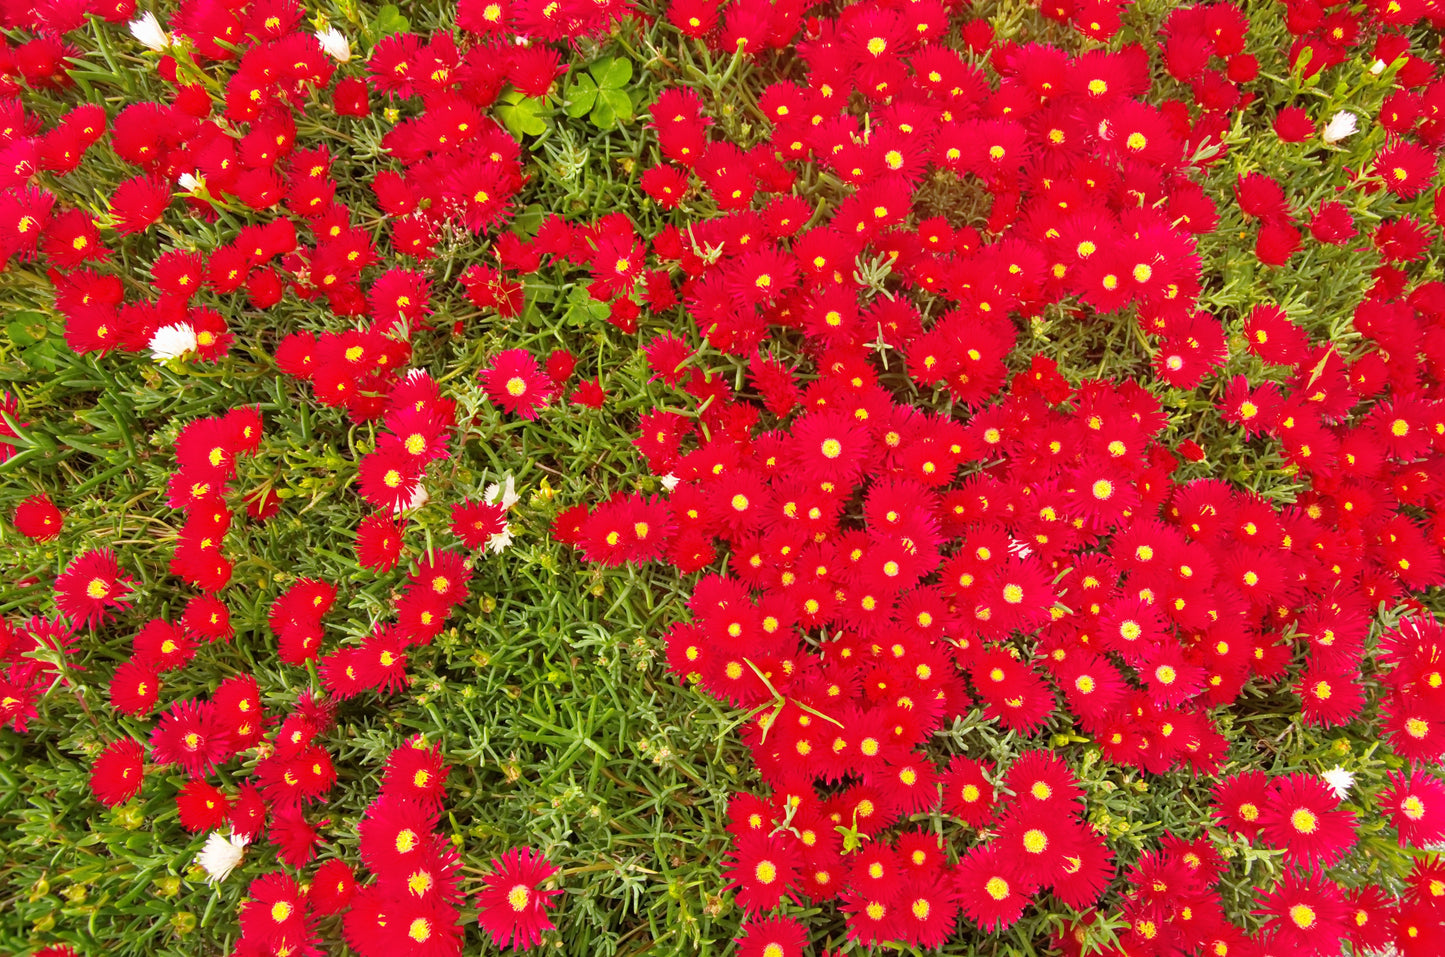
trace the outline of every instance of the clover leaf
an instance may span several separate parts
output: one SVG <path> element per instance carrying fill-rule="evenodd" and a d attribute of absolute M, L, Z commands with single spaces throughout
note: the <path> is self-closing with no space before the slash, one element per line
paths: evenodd
<path fill-rule="evenodd" d="M 592 123 L 606 130 L 634 118 L 634 105 L 625 88 L 632 76 L 633 67 L 631 60 L 607 57 L 594 62 L 586 72 L 578 74 L 568 89 L 565 110 L 570 117 L 588 115 Z"/>
<path fill-rule="evenodd" d="M 499 96 L 495 109 L 497 115 L 503 123 L 515 136 L 528 135 L 538 135 L 546 131 L 546 123 L 543 117 L 546 109 L 543 99 L 534 97 L 527 97 L 518 90 L 508 90 Z"/>

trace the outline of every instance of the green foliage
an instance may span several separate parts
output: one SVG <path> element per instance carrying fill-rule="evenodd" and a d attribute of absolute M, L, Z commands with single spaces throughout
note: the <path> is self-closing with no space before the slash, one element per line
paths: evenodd
<path fill-rule="evenodd" d="M 626 89 L 634 71 L 631 61 L 624 58 L 604 57 L 591 65 L 586 72 L 579 73 L 568 87 L 566 111 L 568 116 L 576 118 L 586 115 L 599 128 L 608 129 L 631 120 L 634 114 L 633 102 Z"/>

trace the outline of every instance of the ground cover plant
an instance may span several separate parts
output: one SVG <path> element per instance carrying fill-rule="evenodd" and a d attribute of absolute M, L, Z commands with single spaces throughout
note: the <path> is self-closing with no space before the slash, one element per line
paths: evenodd
<path fill-rule="evenodd" d="M 563 953 L 1279 955 L 1445 952 L 1445 698 L 1438 585 L 1445 579 L 1445 287 L 1439 267 L 1445 104 L 1439 5 L 1431 3 L 1030 3 L 489 0 L 404 5 L 50 0 L 6 6 L 0 73 L 0 388 L 0 616 L 0 950 L 22 954 L 443 955 L 541 948 Z"/>

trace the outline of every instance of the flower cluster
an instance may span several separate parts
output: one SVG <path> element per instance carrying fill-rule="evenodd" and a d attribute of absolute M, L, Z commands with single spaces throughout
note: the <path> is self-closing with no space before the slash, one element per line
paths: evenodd
<path fill-rule="evenodd" d="M 449 770 L 436 748 L 415 737 L 393 751 L 387 762 L 380 792 L 368 808 L 359 828 L 361 858 L 375 879 L 358 886 L 345 915 L 346 942 L 362 957 L 382 957 L 399 952 L 426 957 L 460 955 L 462 947 L 462 929 L 458 922 L 461 893 L 458 886 L 461 860 L 455 848 L 438 830 Z"/>
<path fill-rule="evenodd" d="M 770 796 L 738 799 L 729 874 L 742 908 L 760 917 L 744 941 L 790 938 L 786 923 L 760 916 L 790 899 L 839 900 L 855 940 L 936 946 L 961 914 L 983 929 L 1009 924 L 1044 886 L 1079 911 L 1091 907 L 1112 876 L 1108 849 L 1090 828 L 1051 808 L 1040 827 L 1014 778 L 964 755 L 942 764 L 922 748 L 933 733 L 974 710 L 1025 737 L 1073 726 L 1109 761 L 1156 775 L 1175 768 L 1218 774 L 1229 751 L 1215 714 L 1255 685 L 1293 688 L 1304 723 L 1336 728 L 1360 718 L 1368 702 L 1360 672 L 1373 609 L 1445 580 L 1435 487 L 1423 465 L 1440 453 L 1435 364 L 1385 361 L 1433 351 L 1435 285 L 1408 290 L 1405 266 L 1424 255 L 1435 233 L 1410 215 L 1385 220 L 1372 237 L 1384 263 L 1354 318 L 1370 348 L 1345 356 L 1264 302 L 1244 322 L 1245 354 L 1287 375 L 1236 374 L 1217 407 L 1224 419 L 1275 443 L 1310 489 L 1288 506 L 1216 479 L 1174 477 L 1203 451 L 1189 442 L 1169 447 L 1165 390 L 1192 390 L 1237 360 L 1222 322 L 1196 305 L 1203 280 L 1196 245 L 1227 214 L 1198 181 L 1227 148 L 1222 139 L 1258 73 L 1242 9 L 1223 3 L 1177 9 L 1164 24 L 1166 71 L 1193 87 L 1197 116 L 1176 101 L 1151 106 L 1148 61 L 1135 49 L 1074 55 L 1042 44 L 997 44 L 984 70 L 940 43 L 927 5 L 858 4 L 812 26 L 797 50 L 808 80 L 771 84 L 758 101 L 772 136 L 749 150 L 712 134 L 703 99 L 690 88 L 666 89 L 652 110 L 663 164 L 648 170 L 642 187 L 665 209 L 698 194 L 716 206 L 716 216 L 651 238 L 649 256 L 683 276 L 681 297 L 708 346 L 748 362 L 750 392 L 737 396 L 668 343 L 653 370 L 697 399 L 704 430 L 674 411 L 646 411 L 635 444 L 670 495 L 621 494 L 559 515 L 553 534 L 604 565 L 662 560 L 691 573 L 726 555 L 726 571 L 695 583 L 689 620 L 666 634 L 673 671 L 752 715 L 743 732 Z M 1217 859 L 1207 843 L 1189 842 L 1149 860 L 1173 877 L 1129 876 L 1122 953 L 1208 945 L 1236 932 L 1198 914 L 1219 911 Z M 1042 355 L 1020 370 L 1014 312 L 1037 322 L 1045 306 L 1065 302 L 1122 315 L 1150 345 L 1155 383 L 1066 378 Z M 1267 841 L 1316 877 L 1354 843 L 1354 815 L 1320 799 L 1318 779 L 1290 778 L 1269 787 L 1251 777 L 1274 822 Z M 1412 624 L 1382 647 L 1402 661 L 1380 706 L 1390 747 L 1412 763 L 1440 757 L 1426 670 L 1439 659 L 1434 634 Z M 1238 177 L 1237 211 L 1260 222 L 1257 258 L 1281 265 L 1305 242 L 1280 181 L 1259 171 Z M 988 236 L 914 213 L 943 170 L 989 195 Z M 1398 141 L 1374 156 L 1388 192 L 1409 200 L 1434 174 L 1431 148 Z M 1421 812 L 1435 777 L 1400 776 L 1390 795 L 1402 843 L 1436 828 Z M 826 170 L 848 193 L 812 225 L 788 193 L 804 169 Z M 908 826 L 941 807 L 982 839 L 950 850 Z M 901 354 L 913 395 L 942 386 L 965 416 L 941 417 L 899 396 L 891 354 Z M 1355 229 L 1345 205 L 1331 201 L 1315 212 L 1310 233 L 1323 246 L 1345 242 Z M 802 334 L 817 375 L 790 370 L 769 355 L 779 329 Z M 996 783 L 1024 802 L 994 817 Z M 900 883 L 898 860 L 915 851 L 918 870 Z M 1075 786 L 1062 764 L 1050 794 Z M 1386 63 L 1409 54 L 1381 39 Z"/>
<path fill-rule="evenodd" d="M 177 467 L 169 482 L 167 504 L 186 513 L 171 565 L 172 572 L 188 583 L 212 594 L 227 586 L 232 574 L 232 565 L 220 551 L 233 516 L 225 501 L 229 482 L 235 477 L 237 457 L 257 453 L 263 438 L 263 423 L 258 409 L 241 407 L 222 417 L 194 419 L 178 433 L 175 444 Z M 264 520 L 279 509 L 279 499 L 264 494 L 247 500 L 247 510 L 253 519 Z"/>

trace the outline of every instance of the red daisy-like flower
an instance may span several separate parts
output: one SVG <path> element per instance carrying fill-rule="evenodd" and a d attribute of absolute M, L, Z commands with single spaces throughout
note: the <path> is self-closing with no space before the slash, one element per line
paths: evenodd
<path fill-rule="evenodd" d="M 956 900 L 956 890 L 952 885 L 950 872 L 941 868 L 926 875 L 915 876 L 906 882 L 898 898 L 895 908 L 898 936 L 905 942 L 929 950 L 940 947 L 953 932 L 959 907 Z"/>
<path fill-rule="evenodd" d="M 477 895 L 479 906 L 478 925 L 488 933 L 497 946 L 525 950 L 540 942 L 543 931 L 555 929 L 548 916 L 554 898 L 562 892 L 557 888 L 544 889 L 540 886 L 558 872 L 557 868 L 531 848 L 513 848 L 492 861 L 493 873 L 484 879 L 485 886 Z"/>
<path fill-rule="evenodd" d="M 793 853 L 782 844 L 783 837 L 761 832 L 751 832 L 738 837 L 729 855 L 732 859 L 726 870 L 730 887 L 737 887 L 737 903 L 749 914 L 772 909 L 786 896 L 791 896 L 791 888 L 798 878 L 798 863 Z"/>
<path fill-rule="evenodd" d="M 960 755 L 953 758 L 942 778 L 944 810 L 969 826 L 982 829 L 992 818 L 997 797 L 994 786 L 986 776 L 994 771 L 991 764 Z"/>
<path fill-rule="evenodd" d="M 295 878 L 280 871 L 273 871 L 252 880 L 247 889 L 247 900 L 242 904 L 239 916 L 244 938 L 261 941 L 274 941 L 286 936 L 308 934 L 310 929 L 310 914 L 306 905 L 306 898 Z"/>
<path fill-rule="evenodd" d="M 490 538 L 506 530 L 507 526 L 506 509 L 502 504 L 468 500 L 453 506 L 451 514 L 451 530 L 467 548 L 479 549 L 485 546 Z"/>
<path fill-rule="evenodd" d="M 229 805 L 225 796 L 218 788 L 198 778 L 187 783 L 176 795 L 176 803 L 180 824 L 191 834 L 218 828 L 227 821 L 229 814 Z"/>
<path fill-rule="evenodd" d="M 96 757 L 92 764 L 90 780 L 91 789 L 97 800 L 107 807 L 116 807 L 140 793 L 144 780 L 143 766 L 144 748 L 140 742 L 130 738 L 122 738 L 107 745 Z"/>
<path fill-rule="evenodd" d="M 966 916 L 985 931 L 1003 930 L 1018 920 L 1036 887 L 1029 885 L 1004 867 L 997 851 L 987 844 L 971 849 L 961 857 L 956 872 L 959 905 Z"/>
<path fill-rule="evenodd" d="M 1285 851 L 1285 861 L 1325 866 L 1335 863 L 1355 843 L 1355 814 L 1338 808 L 1339 801 L 1327 783 L 1316 774 L 1296 773 L 1274 781 L 1260 818 L 1264 842 Z"/>
<path fill-rule="evenodd" d="M 179 625 L 157 618 L 149 621 L 133 639 L 134 656 L 136 661 L 153 668 L 159 672 L 170 671 L 184 666 L 194 657 L 196 644 Z"/>
<path fill-rule="evenodd" d="M 358 829 L 360 852 L 363 861 L 375 874 L 403 869 L 422 859 L 426 851 L 437 843 L 438 838 L 432 833 L 438 816 L 417 803 L 402 798 L 385 795 L 370 805 Z"/>
<path fill-rule="evenodd" d="M 453 551 L 435 551 L 420 559 L 408 582 L 409 590 L 414 588 L 448 605 L 454 605 L 466 599 L 471 571 L 464 556 Z"/>
<path fill-rule="evenodd" d="M 393 751 L 388 759 L 382 780 L 383 792 L 406 798 L 439 813 L 445 794 L 445 783 L 450 770 L 441 756 L 440 747 L 435 745 L 429 747 L 420 736 L 415 736 Z"/>
<path fill-rule="evenodd" d="M 391 512 L 398 512 L 409 506 L 415 497 L 420 486 L 421 468 L 411 457 L 384 448 L 363 456 L 358 465 L 359 491 L 363 498 L 374 507 Z"/>
<path fill-rule="evenodd" d="M 1423 770 L 1414 770 L 1409 773 L 1399 772 L 1389 775 L 1390 786 L 1377 794 L 1381 809 L 1388 814 L 1397 831 L 1399 844 L 1405 846 L 1423 847 L 1439 842 L 1445 835 L 1445 782 Z"/>
<path fill-rule="evenodd" d="M 132 660 L 121 663 L 111 680 L 110 691 L 111 704 L 119 711 L 137 718 L 149 714 L 156 705 L 160 689 L 159 675 L 154 669 L 145 664 Z"/>
<path fill-rule="evenodd" d="M 228 606 L 220 599 L 213 595 L 198 595 L 188 601 L 179 623 L 186 632 L 214 641 L 229 641 L 235 633 L 230 621 L 230 612 Z"/>
<path fill-rule="evenodd" d="M 170 188 L 161 180 L 143 175 L 139 175 L 123 181 L 111 194 L 112 214 L 116 230 L 123 236 L 143 232 L 160 220 L 171 201 Z"/>
<path fill-rule="evenodd" d="M 339 859 L 330 859 L 320 865 L 313 876 L 308 893 L 308 901 L 313 912 L 320 915 L 329 915 L 337 913 L 348 906 L 356 890 L 356 879 L 351 867 Z"/>
<path fill-rule="evenodd" d="M 813 412 L 796 421 L 792 429 L 793 458 L 801 476 L 813 481 L 826 481 L 849 485 L 862 469 L 873 444 L 868 432 L 850 416 L 841 412 Z"/>
<path fill-rule="evenodd" d="M 808 939 L 806 928 L 799 922 L 790 918 L 776 916 L 767 918 L 751 920 L 742 927 L 742 936 L 733 940 L 738 946 L 736 957 L 802 957 L 806 950 Z"/>
<path fill-rule="evenodd" d="M 1437 160 L 1435 153 L 1410 140 L 1397 140 L 1379 151 L 1374 157 L 1374 171 L 1383 181 L 1385 189 L 1403 199 L 1411 199 L 1429 187 L 1436 174 Z"/>
<path fill-rule="evenodd" d="M 24 499 L 17 507 L 13 516 L 13 522 L 17 530 L 26 536 L 36 541 L 49 541 L 59 536 L 63 526 L 63 515 L 46 494 L 37 494 Z"/>
<path fill-rule="evenodd" d="M 212 703 L 193 700 L 183 700 L 175 703 L 162 715 L 151 736 L 152 757 L 157 764 L 180 766 L 189 776 L 204 777 L 234 754 L 230 739 Z"/>
<path fill-rule="evenodd" d="M 362 567 L 376 571 L 389 571 L 397 565 L 402 554 L 402 528 L 404 524 L 383 513 L 374 513 L 362 519 L 357 528 L 355 547 L 358 562 Z"/>
<path fill-rule="evenodd" d="M 507 412 L 516 414 L 526 419 L 535 419 L 539 408 L 547 403 L 557 389 L 535 358 L 527 350 L 515 349 L 502 352 L 494 357 L 492 367 L 479 373 L 479 378 L 491 401 Z"/>
<path fill-rule="evenodd" d="M 98 549 L 86 552 L 74 559 L 55 581 L 55 600 L 60 611 L 75 624 L 94 627 L 104 623 L 108 617 L 111 608 L 129 607 L 134 582 L 123 574 L 110 549 Z"/>
<path fill-rule="evenodd" d="M 1312 870 L 1290 872 L 1270 893 L 1260 895 L 1257 913 L 1271 920 L 1267 932 L 1272 943 L 1284 952 L 1301 957 L 1309 957 L 1338 951 L 1346 929 L 1346 917 L 1350 913 L 1343 894 L 1338 885 Z"/>

